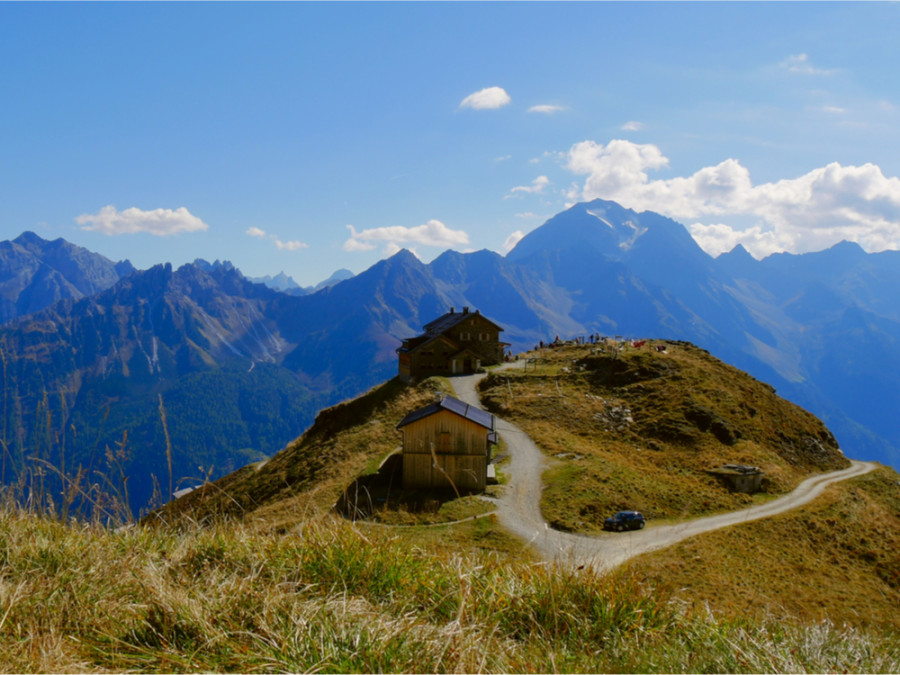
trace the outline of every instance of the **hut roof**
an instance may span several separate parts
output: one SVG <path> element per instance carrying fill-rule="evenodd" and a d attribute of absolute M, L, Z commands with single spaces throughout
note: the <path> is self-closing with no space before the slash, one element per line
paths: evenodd
<path fill-rule="evenodd" d="M 494 431 L 494 416 L 490 413 L 465 403 L 451 396 L 444 396 L 441 400 L 413 411 L 406 415 L 397 426 L 398 429 L 411 423 L 437 413 L 443 410 L 447 410 L 473 422 L 491 431 Z"/>
<path fill-rule="evenodd" d="M 401 347 L 397 348 L 396 352 L 412 352 L 433 342 L 442 341 L 454 348 L 458 348 L 456 344 L 446 336 L 440 334 L 434 335 L 424 334 L 416 337 L 403 340 Z"/>
<path fill-rule="evenodd" d="M 504 329 L 494 322 L 480 314 L 478 310 L 470 313 L 468 307 L 465 307 L 462 312 L 456 312 L 453 310 L 430 322 L 424 326 L 425 334 L 432 335 L 442 333 L 452 328 L 466 319 L 477 317 L 498 329 L 500 332 Z"/>

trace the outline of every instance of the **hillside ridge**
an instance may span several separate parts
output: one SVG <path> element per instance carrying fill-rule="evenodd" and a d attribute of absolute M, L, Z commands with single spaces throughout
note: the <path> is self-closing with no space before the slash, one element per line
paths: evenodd
<path fill-rule="evenodd" d="M 765 494 L 784 495 L 810 474 L 849 467 L 832 434 L 817 418 L 776 396 L 773 389 L 687 343 L 651 341 L 642 350 L 623 345 L 612 355 L 595 345 L 571 345 L 526 355 L 515 364 L 526 367 L 494 370 L 480 382 L 480 406 L 522 426 L 548 455 L 544 509 L 554 527 L 569 531 L 597 532 L 609 511 L 638 507 L 653 519 L 736 510 L 753 502 L 750 496 L 728 491 L 706 472 L 716 465 L 731 462 L 758 465 L 765 471 Z M 232 475 L 175 503 L 179 512 L 194 511 L 194 518 L 205 521 L 223 515 L 252 519 L 258 510 L 277 510 L 277 501 L 306 495 L 315 511 L 329 511 L 352 480 L 378 464 L 399 445 L 399 435 L 393 428 L 408 411 L 463 382 L 460 378 L 433 378 L 407 386 L 395 378 L 352 400 L 320 412 L 310 429 L 271 459 Z M 629 422 L 612 427 L 609 420 L 627 407 Z M 329 497 L 312 495 L 322 489 L 322 481 L 330 484 Z M 204 495 L 214 495 L 214 509 L 205 508 Z M 333 482 L 336 476 L 344 476 L 344 484 Z M 579 481 L 571 480 L 573 466 Z"/>

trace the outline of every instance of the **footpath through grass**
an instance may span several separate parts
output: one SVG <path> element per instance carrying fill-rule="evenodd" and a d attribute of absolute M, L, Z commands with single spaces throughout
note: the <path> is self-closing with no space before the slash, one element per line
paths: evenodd
<path fill-rule="evenodd" d="M 897 672 L 900 668 L 900 644 L 895 634 L 835 628 L 826 623 L 797 626 L 759 621 L 718 620 L 671 599 L 669 590 L 622 573 L 604 577 L 513 560 L 510 556 L 456 552 L 426 544 L 415 546 L 390 534 L 329 518 L 307 522 L 281 535 L 263 535 L 247 527 L 225 524 L 194 530 L 140 527 L 114 532 L 88 525 L 67 525 L 11 509 L 0 510 L 0 670 L 10 672 L 308 672 L 631 672 Z"/>

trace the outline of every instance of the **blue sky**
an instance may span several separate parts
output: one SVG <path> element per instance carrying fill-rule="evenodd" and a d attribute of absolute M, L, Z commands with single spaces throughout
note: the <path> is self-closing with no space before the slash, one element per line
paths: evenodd
<path fill-rule="evenodd" d="M 892 3 L 122 3 L 2 3 L 0 11 L 0 239 L 31 230 L 48 239 L 59 237 L 143 268 L 159 262 L 228 259 L 252 277 L 284 271 L 303 285 L 315 284 L 343 266 L 357 273 L 403 246 L 427 261 L 446 249 L 504 251 L 522 235 L 574 202 L 601 196 L 675 217 L 714 255 L 741 242 L 758 257 L 777 250 L 814 251 L 850 238 L 871 251 L 900 247 L 900 5 Z"/>

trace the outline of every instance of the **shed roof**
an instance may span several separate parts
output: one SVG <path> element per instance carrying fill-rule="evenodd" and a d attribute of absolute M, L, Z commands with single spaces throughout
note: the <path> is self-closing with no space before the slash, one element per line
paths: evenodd
<path fill-rule="evenodd" d="M 465 403 L 451 396 L 444 396 L 441 400 L 408 413 L 397 426 L 398 429 L 409 424 L 444 410 L 449 411 L 473 422 L 489 430 L 494 432 L 494 416 L 490 413 Z"/>

